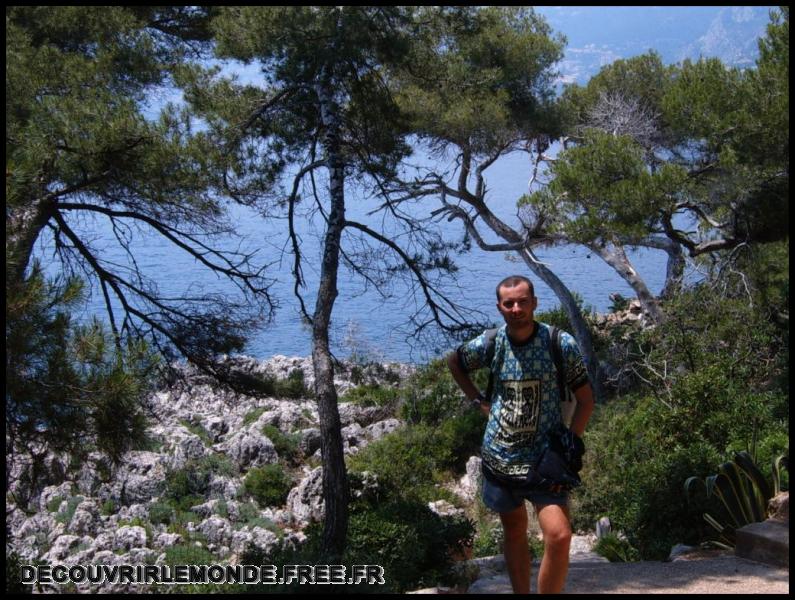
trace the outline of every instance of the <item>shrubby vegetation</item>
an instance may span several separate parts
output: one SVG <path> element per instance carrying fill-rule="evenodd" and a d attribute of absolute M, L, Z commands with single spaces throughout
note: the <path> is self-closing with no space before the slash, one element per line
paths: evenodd
<path fill-rule="evenodd" d="M 203 503 L 213 474 L 221 476 L 229 476 L 236 473 L 236 468 L 229 459 L 221 455 L 211 454 L 199 459 L 190 459 L 183 468 L 171 471 L 167 474 L 166 485 L 161 501 L 153 505 L 150 511 L 150 520 L 154 523 L 158 522 L 177 526 L 191 519 L 196 520 L 197 516 L 190 512 L 190 507 Z"/>
<path fill-rule="evenodd" d="M 405 400 L 399 411 L 400 418 L 412 424 L 425 423 L 431 425 L 437 425 L 447 418 L 461 413 L 465 406 L 463 395 L 451 375 L 444 359 L 437 359 L 422 367 L 411 377 L 404 394 Z M 481 369 L 473 374 L 473 381 L 483 389 L 486 389 L 488 378 L 488 369 Z"/>
<path fill-rule="evenodd" d="M 682 486 L 689 476 L 706 477 L 738 450 L 753 452 L 768 478 L 774 457 L 788 452 L 788 328 L 777 323 L 776 316 L 786 310 L 788 284 L 783 276 L 787 262 L 771 265 L 771 256 L 780 256 L 784 244 L 757 248 L 735 267 L 743 270 L 707 280 L 687 290 L 665 304 L 667 319 L 662 325 L 635 335 L 630 343 L 632 366 L 640 382 L 632 392 L 598 407 L 585 436 L 588 452 L 583 475 L 584 485 L 577 495 L 573 515 L 576 527 L 589 528 L 600 516 L 609 515 L 614 527 L 625 532 L 630 543 L 647 559 L 662 559 L 677 542 L 696 544 L 711 538 L 712 532 L 702 517 L 705 512 L 722 513 L 717 499 L 695 498 L 687 502 Z M 753 274 L 750 265 L 762 263 L 771 268 L 764 274 Z"/>
<path fill-rule="evenodd" d="M 542 310 L 535 313 L 535 319 L 540 322 L 555 326 L 567 332 L 572 332 L 573 329 L 568 316 L 565 310 L 560 306 L 555 307 Z M 593 319 L 596 311 L 590 306 L 585 306 L 582 296 L 576 292 L 572 292 L 575 303 L 579 310 L 588 318 Z"/>
<path fill-rule="evenodd" d="M 300 453 L 299 447 L 300 435 L 293 433 L 284 433 L 276 427 L 272 425 L 264 425 L 261 432 L 272 442 L 277 453 L 281 460 L 287 464 L 293 464 L 298 460 Z"/>
<path fill-rule="evenodd" d="M 343 565 L 366 564 L 378 564 L 384 568 L 385 585 L 352 586 L 344 585 L 336 586 L 330 591 L 334 593 L 400 593 L 413 589 L 440 584 L 454 585 L 458 581 L 450 572 L 454 554 L 462 552 L 465 546 L 471 545 L 474 529 L 468 520 L 437 516 L 423 502 L 379 495 L 375 497 L 363 498 L 352 504 L 347 547 L 341 561 Z M 324 562 L 320 544 L 322 525 L 315 524 L 304 530 L 308 537 L 307 542 L 297 549 L 280 550 L 268 557 L 252 546 L 240 556 L 241 564 L 315 564 Z M 272 593 L 306 593 L 306 586 L 268 586 L 247 586 L 244 591 Z M 230 585 L 228 591 L 242 591 Z"/>
<path fill-rule="evenodd" d="M 594 547 L 594 552 L 606 558 L 612 562 L 633 562 L 639 560 L 639 552 L 629 544 L 629 542 L 621 538 L 616 534 L 611 532 L 598 540 Z"/>
<path fill-rule="evenodd" d="M 262 507 L 283 505 L 293 484 L 291 479 L 285 472 L 283 467 L 279 464 L 270 464 L 263 467 L 255 467 L 250 469 L 244 480 L 244 490 Z"/>
<path fill-rule="evenodd" d="M 347 391 L 342 398 L 343 401 L 350 402 L 362 406 L 394 406 L 400 398 L 400 393 L 396 388 L 390 387 L 385 387 L 375 384 L 368 384 L 364 385 L 360 385 Z"/>
<path fill-rule="evenodd" d="M 440 492 L 435 485 L 455 474 L 459 476 L 464 472 L 466 462 L 471 455 L 479 453 L 486 418 L 477 411 L 470 408 L 451 376 L 444 360 L 437 360 L 422 368 L 410 378 L 401 394 L 404 399 L 396 412 L 408 423 L 405 427 L 370 444 L 347 461 L 353 471 L 369 471 L 378 475 L 380 483 L 400 496 L 435 500 Z M 485 389 L 486 373 L 478 373 L 478 380 Z"/>
<path fill-rule="evenodd" d="M 250 374 L 242 372 L 235 372 L 230 375 L 234 381 L 235 385 L 251 394 L 287 399 L 313 398 L 313 392 L 304 385 L 304 372 L 300 369 L 293 369 L 286 379 L 279 379 L 271 375 Z"/>

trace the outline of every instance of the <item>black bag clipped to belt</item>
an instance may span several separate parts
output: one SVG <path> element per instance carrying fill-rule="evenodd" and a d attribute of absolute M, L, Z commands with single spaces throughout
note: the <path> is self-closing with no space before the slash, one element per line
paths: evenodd
<path fill-rule="evenodd" d="M 554 485 L 561 485 L 568 490 L 581 485 L 581 480 L 578 474 L 582 467 L 582 457 L 585 451 L 582 439 L 561 423 L 556 428 L 550 432 L 548 445 L 541 457 L 536 468 L 539 475 L 543 478 L 542 487 Z"/>
<path fill-rule="evenodd" d="M 482 461 L 482 473 L 491 482 L 501 486 L 523 491 L 536 490 L 541 491 L 548 490 L 555 486 L 560 486 L 567 491 L 577 487 L 582 483 L 578 473 L 582 466 L 582 456 L 584 452 L 584 445 L 581 439 L 563 424 L 559 424 L 549 435 L 549 443 L 539 458 L 535 466 L 530 468 L 527 474 L 514 476 L 504 475 L 495 471 L 489 467 L 486 461 Z"/>

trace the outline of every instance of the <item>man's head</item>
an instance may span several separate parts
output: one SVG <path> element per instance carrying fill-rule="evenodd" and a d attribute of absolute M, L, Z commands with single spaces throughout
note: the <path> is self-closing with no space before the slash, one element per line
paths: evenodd
<path fill-rule="evenodd" d="M 537 300 L 534 294 L 533 284 L 524 276 L 511 276 L 500 282 L 496 288 L 498 309 L 510 328 L 514 329 L 530 325 L 533 321 L 534 311 L 537 306 Z"/>

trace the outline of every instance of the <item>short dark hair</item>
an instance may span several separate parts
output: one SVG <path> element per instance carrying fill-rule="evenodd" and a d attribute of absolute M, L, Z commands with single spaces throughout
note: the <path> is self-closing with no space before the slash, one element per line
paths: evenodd
<path fill-rule="evenodd" d="M 532 297 L 534 297 L 534 287 L 531 281 L 526 277 L 518 275 L 514 275 L 506 278 L 497 285 L 496 292 L 498 303 L 500 300 L 499 289 L 502 287 L 514 287 L 518 285 L 523 282 L 527 284 Z"/>

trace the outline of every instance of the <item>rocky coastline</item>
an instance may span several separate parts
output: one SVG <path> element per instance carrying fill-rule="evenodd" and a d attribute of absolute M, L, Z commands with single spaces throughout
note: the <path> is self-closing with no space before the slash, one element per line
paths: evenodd
<path fill-rule="evenodd" d="M 149 395 L 146 406 L 154 448 L 127 452 L 116 467 L 98 453 L 91 453 L 81 465 L 71 464 L 68 458 L 47 453 L 42 486 L 26 485 L 29 463 L 13 457 L 8 464 L 11 482 L 6 497 L 7 549 L 16 553 L 24 565 L 43 560 L 51 564 L 164 564 L 168 549 L 187 542 L 195 534 L 207 542 L 202 544 L 218 564 L 234 564 L 238 555 L 251 543 L 266 553 L 280 547 L 295 546 L 304 540 L 303 528 L 323 516 L 318 418 L 315 402 L 310 399 L 257 398 L 226 391 L 192 368 L 183 365 L 179 383 Z M 211 473 L 203 501 L 189 507 L 196 519 L 184 523 L 184 533 L 175 533 L 164 523 L 152 523 L 153 510 L 162 502 L 169 476 L 214 454 L 233 466 L 224 473 Z M 249 469 L 277 463 L 280 457 L 273 440 L 262 432 L 267 425 L 294 437 L 301 460 L 292 471 L 295 484 L 283 505 L 262 507 L 244 499 L 244 475 Z M 342 400 L 339 405 L 345 454 L 352 454 L 400 426 L 400 422 L 380 407 L 366 407 Z M 302 372 L 304 384 L 311 389 L 313 378 L 310 358 L 276 356 L 262 362 L 249 357 L 228 358 L 238 371 L 283 380 L 296 371 Z M 338 368 L 335 383 L 340 397 L 355 385 L 350 377 L 375 385 L 391 385 L 384 379 L 405 380 L 413 368 L 395 363 L 364 366 L 347 363 Z M 77 592 L 138 592 L 137 585 L 77 585 Z M 62 591 L 63 586 L 54 586 L 49 591 Z"/>

